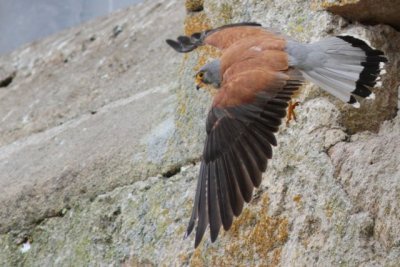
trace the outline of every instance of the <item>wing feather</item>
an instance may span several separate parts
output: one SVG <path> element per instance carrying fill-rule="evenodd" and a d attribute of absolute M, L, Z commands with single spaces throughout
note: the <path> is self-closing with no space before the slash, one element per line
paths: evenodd
<path fill-rule="evenodd" d="M 243 147 L 241 141 L 237 141 L 236 146 L 233 147 L 232 150 L 233 153 L 228 153 L 228 159 L 232 173 L 231 173 L 233 178 L 237 183 L 244 201 L 248 202 L 251 200 L 253 188 L 251 179 L 248 174 L 244 166 L 241 152 L 243 151 Z"/>
<path fill-rule="evenodd" d="M 284 97 L 290 99 L 294 86 L 301 86 L 301 81 L 293 81 L 287 80 L 288 88 L 284 87 L 271 98 L 263 94 L 254 97 L 254 101 L 237 106 L 221 107 L 214 107 L 210 110 L 207 120 L 207 134 L 199 180 L 200 185 L 197 190 L 195 205 L 189 226 L 187 230 L 187 236 L 193 229 L 193 224 L 197 220 L 195 247 L 199 244 L 205 232 L 206 225 L 210 225 L 211 242 L 216 241 L 221 225 L 227 230 L 232 226 L 233 216 L 240 216 L 244 203 L 251 200 L 254 188 L 260 186 L 262 173 L 266 170 L 268 161 L 272 156 L 272 146 L 276 146 L 277 142 L 274 134 L 277 130 L 286 111 L 287 102 L 281 99 Z"/>
<path fill-rule="evenodd" d="M 253 186 L 257 186 L 258 185 L 258 181 L 262 179 L 261 178 L 260 164 L 263 164 L 263 161 L 258 157 L 257 156 L 255 152 L 250 149 L 246 149 L 246 150 L 241 152 L 242 157 L 244 164 L 251 179 Z M 249 147 L 248 143 L 247 145 L 246 143 L 246 148 Z M 246 141 L 246 139 L 243 140 Z"/>
<path fill-rule="evenodd" d="M 209 219 L 210 227 L 211 241 L 213 242 L 217 239 L 221 224 L 221 218 L 218 198 L 221 197 L 218 189 L 217 188 L 217 181 L 219 178 L 218 176 L 216 162 L 210 162 L 209 166 L 208 185 L 208 192 L 207 196 L 208 196 Z"/>
<path fill-rule="evenodd" d="M 231 205 L 233 213 L 235 216 L 239 216 L 241 213 L 243 208 L 244 202 L 243 198 L 240 191 L 238 184 L 233 175 L 232 172 L 233 169 L 231 168 L 229 159 L 228 158 L 227 154 L 222 155 L 222 164 L 224 171 L 226 174 L 227 182 L 229 186 L 230 191 L 228 192 L 230 197 Z M 227 230 L 230 228 L 226 229 Z"/>
<path fill-rule="evenodd" d="M 208 167 L 207 165 L 202 174 L 204 176 L 200 177 L 201 182 L 200 191 L 200 196 L 198 205 L 198 209 L 199 217 L 197 226 L 196 230 L 195 243 L 195 247 L 197 247 L 201 241 L 204 234 L 207 226 L 209 222 L 209 214 L 207 208 L 207 185 L 209 177 L 209 165 Z M 189 231 L 186 232 L 190 233 Z"/>
<path fill-rule="evenodd" d="M 230 183 L 228 182 L 224 168 L 223 158 L 217 158 L 215 165 L 216 171 L 215 175 L 215 179 L 217 183 L 218 197 L 218 201 L 220 209 L 222 224 L 225 230 L 229 229 L 232 224 L 233 218 L 233 213 L 231 205 L 231 200 L 229 194 L 230 191 L 234 192 L 233 191 L 230 186 Z"/>
<path fill-rule="evenodd" d="M 220 49 L 226 48 L 240 39 L 261 34 L 272 34 L 272 32 L 268 32 L 266 29 L 262 28 L 260 24 L 252 22 L 248 22 L 246 23 L 238 23 L 226 25 L 210 30 L 206 30 L 202 32 L 198 32 L 194 33 L 190 36 L 179 36 L 176 41 L 169 39 L 166 40 L 167 44 L 171 46 L 175 51 L 182 53 L 186 53 L 192 51 L 198 47 L 206 44 L 214 46 Z"/>
<path fill-rule="evenodd" d="M 207 135 L 204 147 L 193 210 L 186 233 L 187 236 L 192 232 L 196 224 L 195 246 L 199 246 L 208 224 L 210 228 L 211 242 L 217 239 L 221 226 L 228 231 L 232 224 L 234 216 L 239 216 L 243 209 L 244 203 L 251 200 L 254 188 L 261 184 L 262 173 L 265 171 L 273 153 L 272 147 L 277 145 L 275 134 L 278 130 L 282 119 L 286 114 L 286 109 L 293 93 L 302 83 L 301 75 L 289 69 L 287 55 L 284 51 L 286 41 L 277 34 L 270 32 L 256 24 L 240 24 L 223 27 L 200 33 L 196 33 L 189 37 L 181 36 L 175 41 L 167 41 L 173 48 L 180 52 L 188 52 L 201 45 L 212 45 L 222 50 L 221 63 L 221 74 L 222 80 L 221 87 L 214 98 L 212 107 L 207 117 L 206 128 Z"/>

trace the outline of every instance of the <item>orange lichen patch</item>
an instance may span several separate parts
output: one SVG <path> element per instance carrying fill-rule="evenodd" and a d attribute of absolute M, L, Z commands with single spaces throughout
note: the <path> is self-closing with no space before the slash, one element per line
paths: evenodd
<path fill-rule="evenodd" d="M 226 24 L 230 23 L 233 18 L 233 7 L 231 5 L 224 3 L 223 2 L 220 8 L 220 12 L 219 10 L 220 17 L 224 22 Z"/>
<path fill-rule="evenodd" d="M 331 218 L 334 212 L 334 211 L 332 203 L 327 203 L 324 208 L 326 216 L 329 218 Z"/>
<path fill-rule="evenodd" d="M 196 51 L 198 54 L 198 59 L 197 63 L 194 67 L 193 69 L 194 71 L 198 71 L 203 65 L 207 63 L 210 58 L 219 58 L 221 54 L 219 50 L 214 47 L 210 46 L 204 46 L 197 48 Z"/>
<path fill-rule="evenodd" d="M 293 198 L 293 202 L 294 201 L 298 204 L 301 202 L 302 198 L 300 194 L 296 194 Z"/>
<path fill-rule="evenodd" d="M 187 105 L 183 103 L 186 103 L 187 101 L 187 99 L 180 99 L 183 100 L 179 102 L 183 104 L 181 105 L 177 108 L 177 113 L 183 115 L 181 114 L 186 114 L 187 112 Z"/>
<path fill-rule="evenodd" d="M 182 263 L 187 263 L 189 259 L 189 255 L 186 253 L 180 253 L 178 256 L 178 258 L 181 264 Z"/>
<path fill-rule="evenodd" d="M 199 12 L 201 13 L 190 14 L 186 16 L 184 29 L 185 35 L 191 35 L 194 33 L 203 31 L 212 28 L 210 24 L 210 20 L 205 14 L 204 12 Z M 198 54 L 198 59 L 197 63 L 193 68 L 194 71 L 198 71 L 210 58 L 217 58 L 220 56 L 220 52 L 216 48 L 209 46 L 201 46 L 194 51 Z M 187 57 L 184 58 L 187 59 Z"/>
<path fill-rule="evenodd" d="M 184 29 L 185 35 L 191 36 L 194 33 L 203 31 L 212 28 L 209 19 L 204 12 L 195 13 L 189 14 L 186 17 L 184 25 L 185 25 Z M 210 58 L 220 58 L 220 51 L 213 47 L 209 46 L 201 46 L 189 54 L 185 54 L 184 59 L 185 63 L 189 57 L 193 55 L 197 56 L 197 63 L 193 67 L 193 72 L 196 73 L 202 66 L 208 62 Z M 202 89 L 204 89 L 213 95 L 215 95 L 217 91 L 214 88 L 206 87 Z"/>
<path fill-rule="evenodd" d="M 211 28 L 210 20 L 209 19 L 204 12 L 199 12 L 201 13 L 188 14 L 185 19 L 184 25 L 184 29 L 185 35 L 191 35 L 194 33 L 203 31 Z"/>
<path fill-rule="evenodd" d="M 328 218 L 331 218 L 333 214 L 333 210 L 331 208 L 327 208 L 326 210 L 326 214 Z"/>
<path fill-rule="evenodd" d="M 280 265 L 282 248 L 288 238 L 288 221 L 286 217 L 282 216 L 268 216 L 269 198 L 265 194 L 257 208 L 253 207 L 253 209 L 245 208 L 239 217 L 233 224 L 229 231 L 221 235 L 221 241 L 228 245 L 224 247 L 219 247 L 218 250 L 214 250 L 210 247 L 202 254 L 208 258 L 202 258 L 204 265 L 215 266 L 233 266 L 239 263 L 246 265 L 275 266 Z M 195 252 L 191 262 L 197 262 L 202 255 Z"/>
<path fill-rule="evenodd" d="M 231 228 L 227 234 L 234 238 L 234 239 L 239 238 L 240 233 L 240 229 L 243 227 L 248 227 L 255 224 L 256 216 L 257 215 L 253 212 L 251 212 L 247 207 L 242 213 L 238 219 L 234 221 L 234 222 Z"/>
<path fill-rule="evenodd" d="M 190 12 L 197 12 L 203 10 L 203 6 L 204 0 L 186 0 L 185 3 L 186 10 Z"/>
<path fill-rule="evenodd" d="M 194 251 L 190 264 L 191 267 L 200 267 L 205 266 L 203 258 L 201 256 L 201 250 L 202 242 L 199 247 Z"/>
<path fill-rule="evenodd" d="M 297 208 L 302 208 L 303 206 L 302 200 L 302 196 L 299 194 L 297 194 L 293 196 L 293 200 L 296 204 Z"/>
<path fill-rule="evenodd" d="M 272 255 L 271 266 L 278 266 L 280 263 L 281 259 L 281 255 L 282 249 L 280 248 L 281 249 L 277 249 L 273 250 Z"/>

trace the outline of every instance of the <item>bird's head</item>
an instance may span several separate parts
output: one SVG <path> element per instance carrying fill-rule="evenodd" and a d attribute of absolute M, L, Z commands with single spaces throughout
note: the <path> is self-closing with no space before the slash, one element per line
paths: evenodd
<path fill-rule="evenodd" d="M 197 73 L 195 77 L 196 81 L 196 88 L 197 90 L 205 85 L 211 85 L 215 87 L 215 88 L 219 88 L 221 83 L 220 66 L 220 60 L 217 59 L 210 62 L 201 67 L 199 71 Z"/>

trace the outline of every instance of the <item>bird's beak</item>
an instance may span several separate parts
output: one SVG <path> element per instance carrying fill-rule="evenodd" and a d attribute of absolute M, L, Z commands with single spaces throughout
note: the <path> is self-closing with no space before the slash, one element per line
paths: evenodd
<path fill-rule="evenodd" d="M 196 74 L 195 80 L 196 86 L 196 90 L 198 90 L 203 87 L 203 82 L 200 77 L 199 78 Z"/>

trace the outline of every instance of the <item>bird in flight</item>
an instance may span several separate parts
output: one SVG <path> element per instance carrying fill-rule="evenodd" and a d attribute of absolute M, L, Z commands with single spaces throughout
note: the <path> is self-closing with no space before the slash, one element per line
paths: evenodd
<path fill-rule="evenodd" d="M 165 40 L 176 52 L 187 53 L 201 46 L 207 45 L 215 47 L 221 51 L 221 57 L 202 66 L 196 75 L 197 89 L 206 85 L 211 85 L 217 89 L 206 122 L 206 137 L 192 213 L 185 236 L 189 236 L 196 224 L 195 248 L 199 245 L 209 224 L 212 243 L 217 239 L 221 226 L 226 231 L 230 229 L 234 218 L 241 214 L 244 203 L 251 200 L 254 188 L 260 186 L 262 174 L 266 169 L 268 160 L 272 158 L 272 147 L 277 145 L 275 135 L 284 117 L 293 93 L 307 80 L 312 82 L 334 96 L 356 108 L 361 107 L 357 98 L 375 99 L 375 95 L 370 89 L 381 85 L 380 75 L 385 73 L 384 64 L 387 60 L 383 52 L 370 47 L 366 42 L 351 36 L 341 36 L 329 37 L 313 43 L 307 44 L 300 43 L 268 30 L 256 22 L 232 24 L 186 36 L 180 36 L 175 40 Z"/>

